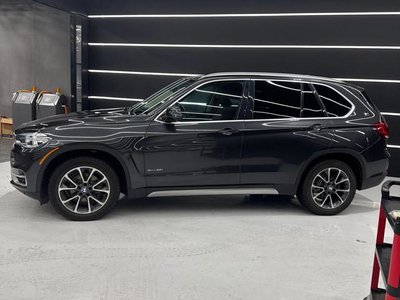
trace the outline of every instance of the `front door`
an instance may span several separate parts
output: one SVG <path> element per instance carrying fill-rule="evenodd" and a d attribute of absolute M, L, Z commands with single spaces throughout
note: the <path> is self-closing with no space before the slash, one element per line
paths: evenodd
<path fill-rule="evenodd" d="M 232 185 L 240 183 L 240 162 L 243 128 L 244 124 L 242 119 L 246 89 L 246 80 L 221 80 L 201 84 L 172 105 L 177 106 L 182 113 L 182 120 L 175 122 L 167 122 L 164 112 L 153 120 L 149 126 L 145 139 L 140 143 L 141 148 L 144 153 L 146 183 L 148 187 L 175 186 L 191 186 Z"/>

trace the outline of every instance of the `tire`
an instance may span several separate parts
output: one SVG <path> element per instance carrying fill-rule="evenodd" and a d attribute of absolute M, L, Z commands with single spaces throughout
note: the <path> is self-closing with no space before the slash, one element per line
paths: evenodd
<path fill-rule="evenodd" d="M 87 221 L 99 219 L 111 211 L 119 198 L 120 192 L 120 185 L 118 177 L 113 169 L 106 163 L 99 159 L 91 157 L 79 157 L 68 160 L 57 167 L 51 176 L 49 184 L 49 196 L 51 204 L 58 213 L 68 219 L 76 221 Z"/>
<path fill-rule="evenodd" d="M 356 189 L 356 178 L 354 172 L 350 166 L 343 162 L 338 160 L 327 160 L 317 164 L 308 171 L 304 178 L 303 182 L 300 182 L 300 187 L 297 196 L 301 204 L 311 212 L 318 215 L 335 215 L 346 209 L 351 203 L 354 197 Z"/>

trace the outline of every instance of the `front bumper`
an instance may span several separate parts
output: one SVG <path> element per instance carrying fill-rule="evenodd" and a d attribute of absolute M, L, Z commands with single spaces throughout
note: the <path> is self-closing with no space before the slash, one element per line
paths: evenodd
<path fill-rule="evenodd" d="M 11 151 L 10 159 L 11 169 L 11 179 L 10 183 L 19 191 L 34 199 L 38 200 L 42 203 L 46 202 L 41 192 L 41 185 L 42 169 L 38 162 L 38 161 L 49 148 L 45 149 L 37 149 L 40 151 L 27 151 L 19 145 L 14 145 Z"/>

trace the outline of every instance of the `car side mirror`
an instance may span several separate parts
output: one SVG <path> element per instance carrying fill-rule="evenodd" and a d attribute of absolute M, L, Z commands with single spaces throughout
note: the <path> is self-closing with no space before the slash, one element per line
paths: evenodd
<path fill-rule="evenodd" d="M 168 107 L 165 114 L 165 118 L 164 118 L 166 122 L 171 122 L 180 121 L 183 119 L 183 115 L 181 110 L 179 106 L 174 106 L 176 105 L 169 107 Z"/>

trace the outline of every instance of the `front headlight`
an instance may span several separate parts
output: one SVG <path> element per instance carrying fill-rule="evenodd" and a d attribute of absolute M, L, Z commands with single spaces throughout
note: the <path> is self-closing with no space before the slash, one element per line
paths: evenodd
<path fill-rule="evenodd" d="M 31 132 L 33 133 L 28 133 L 20 134 L 16 135 L 16 143 L 28 148 L 34 148 L 46 143 L 50 141 L 52 139 L 46 135 L 46 134 L 38 132 Z"/>

